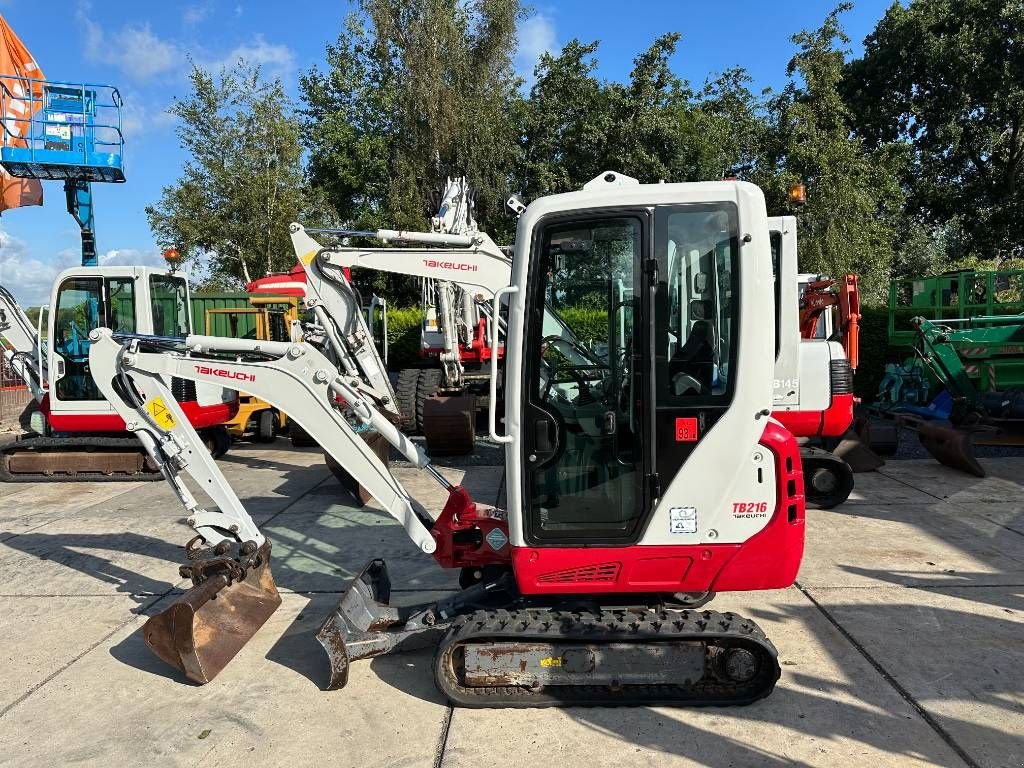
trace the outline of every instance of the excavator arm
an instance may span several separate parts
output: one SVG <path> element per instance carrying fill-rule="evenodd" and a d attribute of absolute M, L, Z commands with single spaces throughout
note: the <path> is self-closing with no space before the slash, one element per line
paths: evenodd
<path fill-rule="evenodd" d="M 3 359 L 7 361 L 13 371 L 23 379 L 37 402 L 41 402 L 45 394 L 46 378 L 45 354 L 41 354 L 40 341 L 37 333 L 11 293 L 0 285 L 0 335 L 11 348 L 2 348 Z"/>
<path fill-rule="evenodd" d="M 362 383 L 347 378 L 324 354 L 307 342 L 288 343 L 192 336 L 182 340 L 134 335 L 114 336 L 108 328 L 91 333 L 90 363 L 100 390 L 140 440 L 186 510 L 188 523 L 197 533 L 186 547 L 190 561 L 180 572 L 194 584 L 179 600 L 147 622 L 143 633 L 147 644 L 158 656 L 201 684 L 212 680 L 279 606 L 280 600 L 270 569 L 271 543 L 260 532 L 161 379 L 170 376 L 200 382 L 231 383 L 287 412 L 347 471 L 382 504 L 422 552 L 431 553 L 448 568 L 502 562 L 508 554 L 489 551 L 482 535 L 479 543 L 458 543 L 455 533 L 476 530 L 478 509 L 462 488 L 451 485 L 377 407 Z M 359 434 L 366 429 L 376 430 L 415 466 L 429 472 L 449 493 L 449 502 L 436 522 L 416 503 Z M 340 612 L 327 618 L 318 636 L 331 661 L 331 689 L 345 684 L 349 659 L 358 657 Z M 216 509 L 202 508 L 180 478 L 184 471 L 214 500 Z M 507 528 L 504 517 L 482 509 L 484 533 L 498 527 L 507 542 Z"/>
<path fill-rule="evenodd" d="M 859 329 L 860 315 L 858 277 L 854 274 L 848 274 L 838 281 L 827 279 L 815 281 L 808 284 L 801 301 L 800 314 L 800 330 L 802 338 L 815 338 L 819 318 L 831 307 L 836 307 L 838 311 L 838 326 L 845 353 L 852 370 L 856 371 L 859 361 Z"/>
<path fill-rule="evenodd" d="M 224 512 L 223 499 L 228 499 L 227 508 L 252 524 L 240 503 L 209 456 L 197 457 L 202 441 L 176 407 L 160 376 L 217 384 L 230 383 L 286 412 L 363 485 L 405 529 L 414 543 L 427 554 L 434 551 L 435 543 L 414 507 L 414 501 L 358 433 L 370 427 L 380 433 L 416 467 L 426 468 L 430 460 L 379 410 L 362 384 L 346 378 L 325 355 L 310 344 L 189 336 L 176 351 L 159 351 L 159 340 L 144 336 L 115 336 L 107 329 L 97 330 L 89 358 L 99 388 L 145 445 L 157 448 L 154 460 L 177 476 L 175 468 L 189 470 L 198 461 L 204 476 L 195 478 L 203 488 L 215 488 L 221 496 L 217 503 Z M 126 381 L 144 382 L 144 399 L 134 398 Z M 216 544 L 221 540 L 211 534 L 218 525 L 196 530 L 209 543 Z M 154 411 L 171 410 L 171 416 L 162 422 L 153 417 Z M 178 494 L 190 514 L 192 502 Z M 182 464 L 171 459 L 184 455 L 190 459 Z M 226 352 L 234 358 L 217 357 Z M 206 518 L 196 517 L 196 525 Z"/>

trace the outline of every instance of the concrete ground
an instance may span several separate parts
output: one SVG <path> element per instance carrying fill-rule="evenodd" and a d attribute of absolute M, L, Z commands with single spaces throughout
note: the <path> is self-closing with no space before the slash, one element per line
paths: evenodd
<path fill-rule="evenodd" d="M 274 446 L 238 446 L 219 464 L 274 543 L 274 572 L 284 604 L 217 679 L 202 688 L 190 685 L 152 656 L 140 638 L 144 619 L 167 606 L 185 585 L 175 577 L 188 532 L 171 491 L 161 483 L 0 485 L 0 765 L 419 766 L 683 766 L 863 765 L 1022 766 L 1024 753 L 1024 459 L 989 459 L 987 479 L 968 478 L 929 461 L 893 461 L 876 474 L 858 476 L 854 498 L 836 511 L 810 511 L 806 553 L 798 584 L 788 590 L 720 596 L 712 607 L 740 611 L 758 621 L 779 649 L 784 675 L 771 697 L 747 708 L 694 710 L 665 708 L 508 711 L 452 710 L 439 696 L 431 680 L 429 650 L 355 663 L 346 690 L 322 693 L 326 664 L 312 634 L 355 572 L 371 556 L 386 557 L 399 599 L 413 601 L 456 588 L 455 578 L 414 549 L 400 528 L 381 512 L 355 509 L 314 451 L 296 451 L 280 440 Z M 484 502 L 500 496 L 501 468 L 476 466 L 445 471 Z M 442 498 L 433 483 L 408 467 L 395 472 L 436 513 Z"/>

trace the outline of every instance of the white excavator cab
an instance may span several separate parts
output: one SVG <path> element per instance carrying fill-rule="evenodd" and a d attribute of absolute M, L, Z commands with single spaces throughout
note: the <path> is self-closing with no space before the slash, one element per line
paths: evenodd
<path fill-rule="evenodd" d="M 53 285 L 49 304 L 41 310 L 39 326 L 33 329 L 9 291 L 0 289 L 0 335 L 14 348 L 8 355 L 31 389 L 39 407 L 30 420 L 33 434 L 5 446 L 0 456 L 0 478 L 9 481 L 43 481 L 57 479 L 84 479 L 94 476 L 131 480 L 156 473 L 135 441 L 125 436 L 126 423 L 100 391 L 93 377 L 89 360 L 91 332 L 104 327 L 118 334 L 139 334 L 183 340 L 191 331 L 189 291 L 184 275 L 175 270 L 138 266 L 79 266 L 61 272 Z M 227 452 L 229 441 L 221 424 L 231 418 L 238 405 L 235 391 L 216 385 L 172 382 L 176 397 L 184 403 L 193 426 L 201 429 L 211 450 L 218 454 Z"/>

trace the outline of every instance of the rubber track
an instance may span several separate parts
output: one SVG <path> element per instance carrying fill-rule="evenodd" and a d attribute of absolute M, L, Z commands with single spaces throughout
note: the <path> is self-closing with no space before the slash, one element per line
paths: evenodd
<path fill-rule="evenodd" d="M 415 410 L 417 432 L 422 433 L 423 429 L 423 412 L 425 400 L 436 393 L 440 385 L 442 372 L 438 369 L 419 369 Z"/>
<path fill-rule="evenodd" d="M 417 396 L 419 373 L 419 369 L 407 368 L 399 371 L 396 393 L 399 408 L 402 419 L 402 430 L 409 434 L 414 434 L 418 432 L 416 415 L 417 411 Z"/>
<path fill-rule="evenodd" d="M 135 450 L 141 453 L 144 449 L 136 438 L 88 437 L 74 437 L 58 438 L 37 436 L 22 438 L 0 449 L 0 482 L 125 482 L 154 481 L 162 479 L 162 474 L 158 471 L 144 471 L 140 473 L 107 475 L 99 472 L 75 474 L 56 473 L 52 474 L 34 473 L 35 474 L 22 473 L 12 474 L 8 469 L 7 457 L 24 449 L 49 448 L 64 449 L 110 448 Z"/>
<path fill-rule="evenodd" d="M 435 682 L 454 704 L 470 708 L 634 705 L 731 706 L 750 704 L 770 694 L 781 673 L 775 648 L 754 621 L 732 613 L 691 610 L 640 611 L 621 609 L 585 613 L 542 609 L 480 610 L 457 618 L 437 649 L 434 662 Z M 745 647 L 759 655 L 760 669 L 753 679 L 744 683 L 726 682 L 709 673 L 707 660 L 704 677 L 691 686 L 671 684 L 626 685 L 614 689 L 606 685 L 554 686 L 532 689 L 516 686 L 494 687 L 463 687 L 457 679 L 458 649 L 462 644 L 481 641 L 514 642 L 577 642 L 581 643 L 698 641 L 720 646 Z"/>

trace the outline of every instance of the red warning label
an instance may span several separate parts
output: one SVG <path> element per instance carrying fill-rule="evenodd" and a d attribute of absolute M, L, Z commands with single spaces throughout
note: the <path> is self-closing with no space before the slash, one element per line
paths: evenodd
<path fill-rule="evenodd" d="M 683 417 L 675 419 L 675 438 L 677 442 L 695 442 L 699 439 L 698 430 L 698 420 L 694 417 Z"/>

